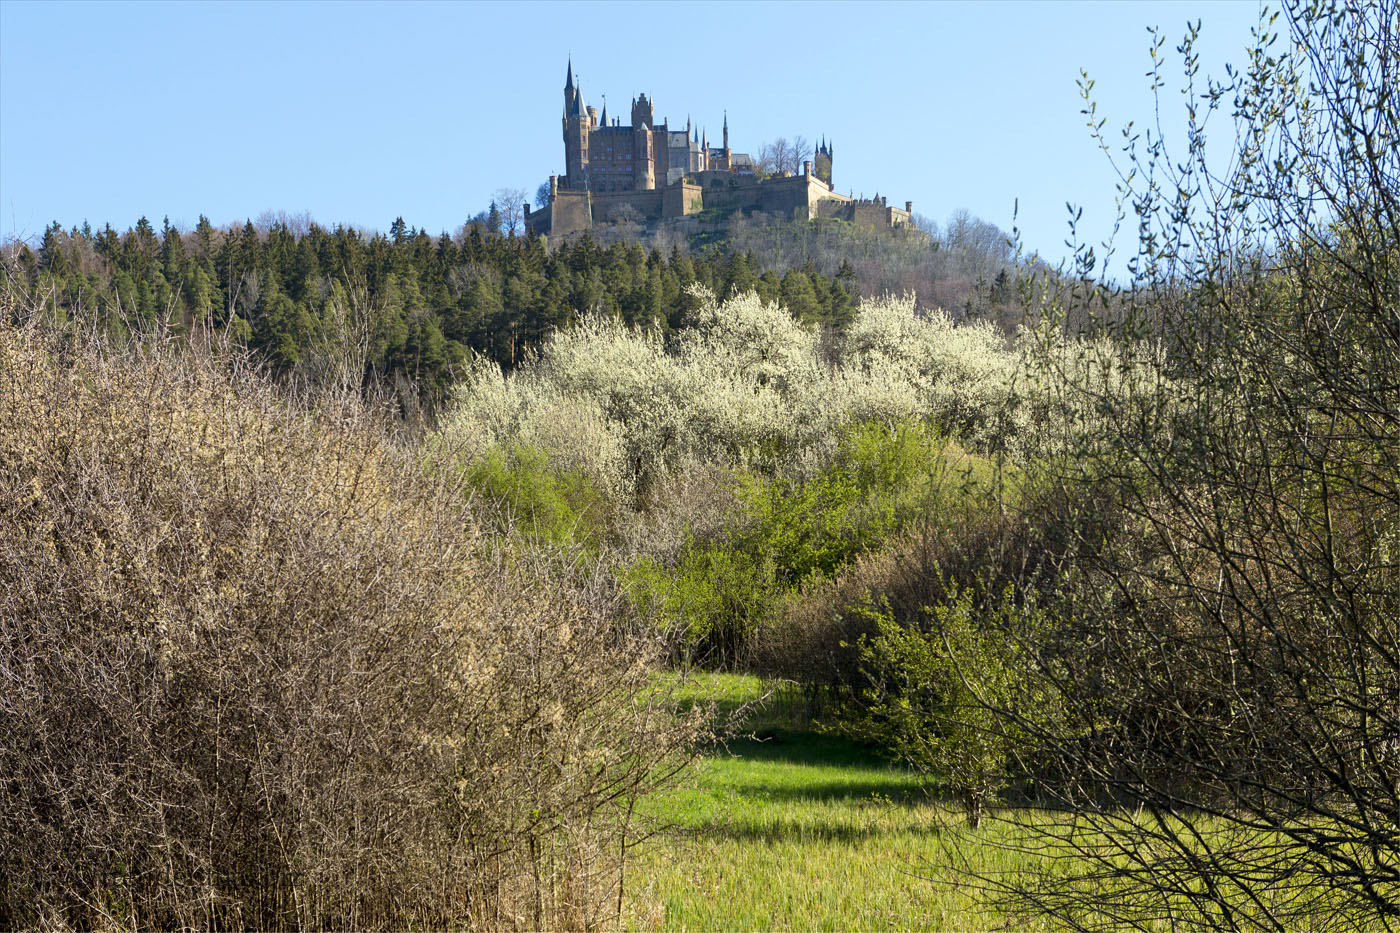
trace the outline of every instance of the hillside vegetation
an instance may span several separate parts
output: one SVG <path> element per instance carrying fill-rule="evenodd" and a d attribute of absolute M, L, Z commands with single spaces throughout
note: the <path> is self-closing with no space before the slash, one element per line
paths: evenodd
<path fill-rule="evenodd" d="M 191 232 L 166 224 L 158 231 L 143 217 L 130 229 L 48 226 L 36 247 L 13 240 L 0 249 L 4 289 L 17 307 L 44 307 L 51 316 L 100 330 L 116 340 L 165 326 L 180 334 L 214 327 L 255 352 L 275 373 L 305 382 L 392 386 L 405 413 L 433 412 L 478 357 L 512 368 L 557 331 L 590 314 L 602 314 L 635 326 L 674 331 L 695 308 L 687 290 L 697 285 L 723 297 L 754 290 L 765 302 L 780 302 L 804 322 L 842 326 L 861 296 L 920 290 L 927 301 L 936 288 L 960 312 L 1006 316 L 1015 269 L 1006 259 L 1006 237 L 984 223 L 982 237 L 894 237 L 840 223 L 822 224 L 819 237 L 801 233 L 802 250 L 771 249 L 753 239 L 754 223 L 740 223 L 713 246 L 693 253 L 678 241 L 600 235 L 558 243 L 498 234 L 477 221 L 435 238 L 396 219 L 388 236 L 339 226 L 330 231 L 308 219 L 273 215 L 219 229 L 203 217 Z M 858 268 L 829 259 L 842 250 L 867 257 Z M 786 225 L 763 227 L 780 239 L 795 235 Z M 974 278 L 965 271 L 975 268 L 991 276 Z M 962 269 L 950 279 L 941 270 Z"/>

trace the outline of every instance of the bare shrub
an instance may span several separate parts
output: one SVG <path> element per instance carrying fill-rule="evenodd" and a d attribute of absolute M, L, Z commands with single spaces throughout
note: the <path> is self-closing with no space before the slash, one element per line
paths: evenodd
<path fill-rule="evenodd" d="M 1085 320 L 1130 359 L 1155 344 L 1165 365 L 1155 378 L 1127 378 L 1113 389 L 1074 374 L 1066 387 L 1088 400 L 1096 419 L 1066 438 L 1065 457 L 1046 461 L 1046 472 L 1071 495 L 1093 486 L 1083 510 L 1110 518 L 1112 534 L 1087 522 L 1075 539 L 1084 554 L 1062 587 L 1065 640 L 1081 648 L 1073 666 L 1028 665 L 1025 673 L 1056 693 L 1067 716 L 1036 736 L 1059 772 L 1041 785 L 1048 804 L 1073 811 L 1073 819 L 1043 820 L 1031 845 L 1044 870 L 991 881 L 1015 905 L 1085 929 L 1394 929 L 1400 926 L 1400 550 L 1400 148 L 1400 103 L 1393 78 L 1400 63 L 1400 5 L 1391 0 L 1343 4 L 1322 0 L 1285 5 L 1281 17 L 1262 17 L 1246 67 L 1201 83 L 1194 26 L 1177 47 L 1186 82 L 1187 154 L 1128 138 L 1118 200 L 1137 217 L 1139 240 L 1128 261 L 1131 285 L 1112 315 L 1097 296 L 1113 291 L 1086 245 L 1076 255 L 1083 286 L 1056 310 L 1056 325 Z M 1219 167 L 1205 132 L 1214 117 L 1234 120 Z M 1164 36 L 1152 47 L 1154 87 L 1161 88 Z M 1085 80 L 1086 113 L 1093 114 L 1092 81 Z"/>
<path fill-rule="evenodd" d="M 178 352 L 158 342 L 117 352 L 12 321 L 23 316 L 6 308 L 0 325 L 0 926 L 249 927 L 587 927 L 615 911 L 634 800 L 673 769 L 694 725 L 675 718 L 649 681 L 654 646 L 615 634 L 599 592 L 553 584 L 537 567 L 484 554 L 450 470 L 428 470 L 390 445 L 358 406 L 322 399 L 314 415 L 291 408 L 255 374 L 199 348 Z"/>

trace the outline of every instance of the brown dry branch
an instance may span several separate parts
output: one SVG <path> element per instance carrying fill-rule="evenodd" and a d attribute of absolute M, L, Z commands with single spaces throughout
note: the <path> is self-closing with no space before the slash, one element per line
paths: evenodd
<path fill-rule="evenodd" d="M 118 349 L 54 330 L 6 307 L 0 323 L 0 927 L 591 927 L 615 917 L 632 804 L 683 761 L 697 723 L 678 720 L 649 677 L 655 647 L 617 632 L 598 594 L 545 578 L 528 565 L 495 561 L 479 547 L 466 499 L 447 477 L 394 446 L 359 404 L 341 396 L 295 407 L 246 365 L 195 341 L 180 347 L 156 340 Z"/>

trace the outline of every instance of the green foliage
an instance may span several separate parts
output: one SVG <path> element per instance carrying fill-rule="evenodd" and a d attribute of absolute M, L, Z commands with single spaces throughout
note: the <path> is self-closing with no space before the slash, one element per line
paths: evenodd
<path fill-rule="evenodd" d="M 674 566 L 667 567 L 650 557 L 642 557 L 621 573 L 635 605 L 644 615 L 654 619 L 677 639 L 687 660 L 722 664 L 740 659 L 761 623 L 772 617 L 785 592 L 771 555 L 725 544 L 700 546 L 691 540 Z"/>
<path fill-rule="evenodd" d="M 674 248 L 669 257 L 635 243 L 601 246 L 587 236 L 549 251 L 539 237 L 482 236 L 482 228 L 501 223 L 498 211 L 452 237 L 445 233 L 435 240 L 396 217 L 387 236 L 338 227 L 330 231 L 314 223 L 292 225 L 284 219 L 216 229 L 203 216 L 194 231 L 182 232 L 167 222 L 159 232 L 144 218 L 123 234 L 49 225 L 36 251 L 19 246 L 0 255 L 0 293 L 24 305 L 47 303 L 53 312 L 115 334 L 166 326 L 177 336 L 201 326 L 225 327 L 237 316 L 245 323 L 232 335 L 259 353 L 275 373 L 305 377 L 319 371 L 313 348 L 340 335 L 323 334 L 315 324 L 326 298 L 336 290 L 361 295 L 373 341 L 358 363 L 361 378 L 417 385 L 430 412 L 455 383 L 467 348 L 512 370 L 580 314 L 600 311 L 639 327 L 679 327 L 695 305 L 686 290 L 695 283 L 727 294 L 752 290 L 764 269 L 743 253 L 687 257 Z M 801 313 L 810 320 L 834 321 L 850 315 L 850 289 L 818 273 L 802 273 L 806 288 L 797 291 Z M 768 281 L 768 298 L 789 290 L 774 275 Z"/>
<path fill-rule="evenodd" d="M 607 499 L 580 470 L 553 468 L 545 451 L 528 445 L 512 444 L 492 448 L 466 468 L 465 475 L 472 488 L 494 505 L 499 530 L 520 532 L 539 541 L 555 545 L 576 545 L 593 552 L 606 533 L 608 521 Z"/>
<path fill-rule="evenodd" d="M 888 538 L 919 517 L 930 493 L 934 474 L 941 468 L 947 443 L 918 422 L 901 422 L 892 427 L 871 422 L 844 428 L 835 456 L 813 478 L 767 477 L 739 470 L 734 476 L 737 506 L 722 533 L 706 541 L 688 534 L 675 562 L 668 567 L 647 556 L 637 561 L 623 573 L 637 607 L 680 635 L 689 654 L 712 661 L 731 662 L 743 658 L 764 628 L 775 623 L 784 599 L 810 578 L 828 578 L 861 553 L 879 548 Z"/>
<path fill-rule="evenodd" d="M 798 584 L 815 575 L 828 577 L 857 554 L 875 548 L 914 517 L 927 496 L 931 471 L 947 444 L 919 423 L 904 421 L 892 428 L 880 423 L 865 423 L 846 427 L 833 460 L 815 477 L 806 481 L 785 478 L 749 482 L 741 496 L 748 505 L 762 549 L 773 554 L 777 571 L 786 582 Z"/>
<path fill-rule="evenodd" d="M 863 670 L 870 683 L 862 692 L 862 702 L 843 722 L 848 731 L 886 747 L 911 767 L 941 783 L 962 799 L 972 826 L 979 825 L 985 804 L 1017 775 L 1016 759 L 1027 743 L 1024 732 L 1015 725 L 1024 716 L 1043 723 L 1051 713 L 1046 696 L 1032 695 L 1030 683 L 1022 676 L 1021 648 L 1044 627 L 1044 616 L 1033 604 L 1016 606 L 1009 588 L 993 608 L 978 608 L 969 591 L 950 587 L 947 602 L 928 608 L 922 626 L 912 627 L 897 621 L 887 607 L 868 606 L 861 611 L 875 627 L 875 635 L 862 637 L 858 646 Z"/>

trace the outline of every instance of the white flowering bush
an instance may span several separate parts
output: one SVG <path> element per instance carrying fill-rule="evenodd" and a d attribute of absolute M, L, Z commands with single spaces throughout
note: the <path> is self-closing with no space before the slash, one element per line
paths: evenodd
<path fill-rule="evenodd" d="M 841 428 L 849 424 L 923 421 L 979 450 L 1018 452 L 1032 412 L 1016 389 L 1025 367 L 1021 352 L 987 324 L 957 325 L 944 313 L 917 310 L 911 297 L 865 301 L 848 328 L 824 350 L 818 333 L 752 293 L 721 302 L 700 290 L 694 319 L 669 348 L 658 332 L 633 330 L 615 320 L 595 316 L 560 334 L 534 359 L 507 376 L 489 365 L 474 372 L 441 430 L 471 458 L 498 444 L 524 444 L 544 450 L 561 469 L 581 471 L 620 505 L 645 510 L 660 478 L 702 465 L 803 477 L 813 475 L 834 453 Z"/>
<path fill-rule="evenodd" d="M 764 303 L 752 292 L 719 304 L 702 289 L 694 289 L 700 303 L 692 326 L 681 334 L 678 353 L 682 358 L 699 363 L 715 371 L 739 375 L 760 386 L 774 385 L 783 392 L 817 377 L 817 335 L 812 329 L 799 322 L 777 304 Z"/>
<path fill-rule="evenodd" d="M 1025 412 L 1014 393 L 1023 364 L 1020 356 L 997 329 L 986 323 L 955 324 L 944 311 L 920 312 L 911 296 L 866 303 L 844 335 L 840 349 L 842 366 L 847 372 L 862 375 L 873 391 L 855 395 L 853 405 L 879 410 L 880 403 L 907 405 L 908 394 L 913 395 L 914 415 L 935 420 L 945 430 L 993 450 L 1013 447 L 1018 433 L 1026 427 Z"/>

